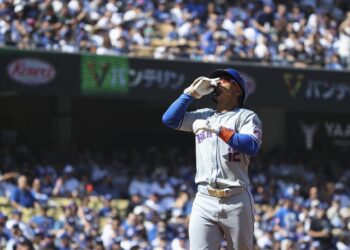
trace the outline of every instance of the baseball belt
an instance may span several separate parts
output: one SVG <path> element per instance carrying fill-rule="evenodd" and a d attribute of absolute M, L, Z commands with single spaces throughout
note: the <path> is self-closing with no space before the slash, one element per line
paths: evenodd
<path fill-rule="evenodd" d="M 230 196 L 238 194 L 244 191 L 246 189 L 243 187 L 231 187 L 219 189 L 216 189 L 209 186 L 198 185 L 198 191 L 202 193 L 207 194 L 211 196 L 219 198 L 230 197 Z"/>

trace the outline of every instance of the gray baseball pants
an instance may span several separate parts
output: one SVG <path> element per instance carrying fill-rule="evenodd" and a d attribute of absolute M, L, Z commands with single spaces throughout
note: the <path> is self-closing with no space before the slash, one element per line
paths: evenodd
<path fill-rule="evenodd" d="M 242 192 L 228 197 L 220 198 L 214 197 L 199 191 L 196 196 L 193 204 L 189 227 L 190 250 L 219 250 L 222 241 L 225 238 L 227 242 L 227 250 L 253 250 L 253 234 L 254 220 L 253 207 L 254 205 L 252 196 L 249 190 L 246 189 Z"/>

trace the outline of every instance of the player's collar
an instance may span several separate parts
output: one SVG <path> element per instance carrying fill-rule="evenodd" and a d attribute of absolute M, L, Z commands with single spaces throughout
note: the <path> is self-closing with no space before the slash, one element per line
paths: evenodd
<path fill-rule="evenodd" d="M 229 111 L 217 112 L 219 111 L 215 110 L 215 115 L 223 115 L 228 114 L 234 112 L 234 113 L 239 111 L 241 108 L 239 107 L 237 107 Z"/>

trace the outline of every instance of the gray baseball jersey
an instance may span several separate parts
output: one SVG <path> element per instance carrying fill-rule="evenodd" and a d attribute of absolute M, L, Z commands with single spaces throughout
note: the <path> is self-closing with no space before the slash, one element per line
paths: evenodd
<path fill-rule="evenodd" d="M 207 183 L 214 187 L 218 187 L 222 188 L 230 186 L 241 186 L 248 187 L 250 183 L 248 175 L 248 166 L 250 162 L 250 156 L 235 151 L 224 141 L 214 134 L 203 130 L 199 130 L 196 135 L 196 161 L 197 171 L 195 179 L 195 183 Z M 179 129 L 185 131 L 192 131 L 192 124 L 197 119 L 207 119 L 212 123 L 216 123 L 228 128 L 233 129 L 238 133 L 249 134 L 261 145 L 262 128 L 260 120 L 254 112 L 246 109 L 236 109 L 233 111 L 222 113 L 217 113 L 212 109 L 201 109 L 191 112 L 186 112 Z"/>
<path fill-rule="evenodd" d="M 227 250 L 253 250 L 254 201 L 248 187 L 250 183 L 248 175 L 248 166 L 250 162 L 250 156 L 233 150 L 233 148 L 215 134 L 210 132 L 199 130 L 195 136 L 196 142 L 196 173 L 195 182 L 200 185 L 193 204 L 189 228 L 190 244 L 190 249 L 203 250 L 219 249 L 220 244 L 224 235 L 227 242 Z M 209 120 L 211 124 L 216 123 L 230 129 L 234 129 L 236 133 L 248 134 L 252 136 L 260 145 L 262 141 L 262 128 L 260 120 L 254 112 L 246 109 L 236 109 L 232 111 L 223 113 L 217 113 L 211 109 L 202 109 L 192 112 L 186 112 L 180 125 L 179 130 L 188 131 L 192 131 L 192 124 L 197 119 L 205 119 Z M 221 198 L 213 197 L 199 190 L 205 191 L 203 184 L 215 188 L 238 187 L 243 187 L 244 192 L 239 193 L 228 197 Z"/>

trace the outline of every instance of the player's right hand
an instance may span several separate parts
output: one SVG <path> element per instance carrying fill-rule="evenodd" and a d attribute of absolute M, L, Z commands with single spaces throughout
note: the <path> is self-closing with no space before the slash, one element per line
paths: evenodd
<path fill-rule="evenodd" d="M 199 77 L 196 79 L 194 81 L 189 87 L 184 90 L 184 93 L 188 94 L 197 99 L 199 99 L 205 95 L 206 95 L 212 92 L 213 91 L 215 86 L 217 86 L 217 82 L 219 81 L 219 78 L 212 79 L 205 77 L 201 76 L 203 77 Z"/>

